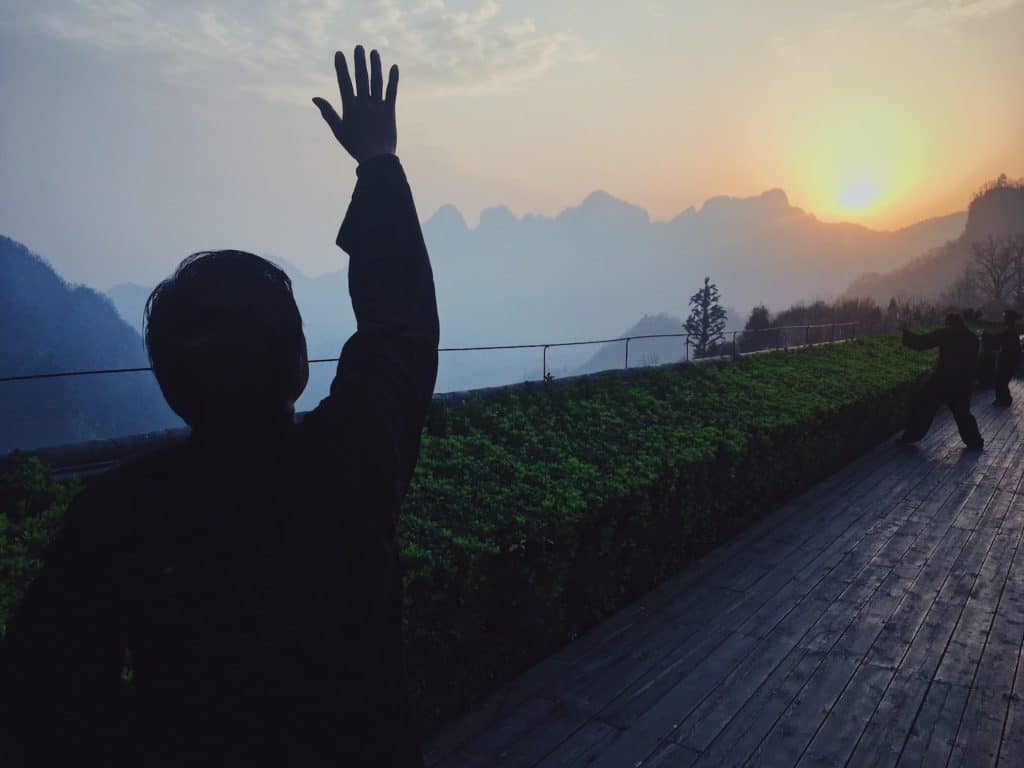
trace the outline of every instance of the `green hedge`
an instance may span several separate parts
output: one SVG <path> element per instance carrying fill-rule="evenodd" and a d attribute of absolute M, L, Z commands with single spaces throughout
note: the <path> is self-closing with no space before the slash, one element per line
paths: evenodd
<path fill-rule="evenodd" d="M 401 532 L 406 581 L 406 625 L 412 693 L 422 726 L 428 730 L 549 653 L 778 505 L 874 445 L 902 425 L 908 388 L 932 366 L 935 355 L 907 352 L 891 335 L 827 347 L 752 356 L 739 361 L 595 376 L 571 383 L 538 384 L 500 391 L 453 408 L 434 401 L 416 475 L 404 508 Z M 49 482 L 37 461 L 16 460 L 0 483 L 0 633 L 8 611 L 39 564 L 39 553 L 76 488 Z"/>
<path fill-rule="evenodd" d="M 0 480 L 0 638 L 5 632 L 9 613 L 20 600 L 26 587 L 42 563 L 41 557 L 45 547 L 58 527 L 68 504 L 80 487 L 78 482 L 60 483 L 50 480 L 46 469 L 38 459 L 14 453 L 11 457 Z"/>
<path fill-rule="evenodd" d="M 415 480 L 405 505 L 402 529 L 410 674 L 422 723 L 429 729 L 538 660 L 777 506 L 881 441 L 902 425 L 908 390 L 934 363 L 934 355 L 903 350 L 897 337 L 887 335 L 840 345 L 759 355 L 732 362 L 646 370 L 628 379 L 610 373 L 561 386 L 540 384 L 511 389 L 452 409 L 435 400 Z"/>

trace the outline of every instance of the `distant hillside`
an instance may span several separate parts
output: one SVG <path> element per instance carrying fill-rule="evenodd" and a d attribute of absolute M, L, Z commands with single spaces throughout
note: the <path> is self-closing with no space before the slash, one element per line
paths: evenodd
<path fill-rule="evenodd" d="M 872 298 L 883 304 L 893 297 L 902 297 L 936 300 L 958 280 L 971 260 L 970 245 L 991 235 L 1014 235 L 1024 232 L 1024 186 L 997 183 L 985 189 L 971 202 L 963 230 L 947 243 L 928 250 L 908 264 L 892 271 L 868 273 L 855 280 L 845 292 L 846 296 Z"/>
<path fill-rule="evenodd" d="M 106 297 L 86 287 L 67 285 L 44 261 L 17 242 L 0 235 L 0 376 L 99 368 L 136 367 L 149 365 L 138 333 L 121 320 Z M 165 404 L 154 379 L 147 373 L 23 382 L 0 383 L 0 451 L 138 433 L 181 423 Z"/>
<path fill-rule="evenodd" d="M 682 318 L 667 314 L 645 316 L 627 331 L 621 334 L 620 338 L 630 337 L 629 356 L 629 367 L 636 367 L 669 364 L 682 361 L 685 356 L 685 339 L 677 336 L 643 339 L 635 337 L 685 333 Z M 601 346 L 595 354 L 575 371 L 577 375 L 625 367 L 625 342 L 612 342 Z M 726 329 L 742 329 L 743 319 L 735 310 L 727 308 Z"/>

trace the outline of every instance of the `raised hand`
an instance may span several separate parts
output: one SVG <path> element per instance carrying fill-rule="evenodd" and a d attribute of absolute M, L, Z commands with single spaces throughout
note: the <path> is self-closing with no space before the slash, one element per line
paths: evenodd
<path fill-rule="evenodd" d="M 327 100 L 316 96 L 313 101 L 336 138 L 355 160 L 361 163 L 375 156 L 395 153 L 397 146 L 397 132 L 395 110 L 399 73 L 397 65 L 390 67 L 386 92 L 384 90 L 380 56 L 376 50 L 371 50 L 369 78 L 367 72 L 365 52 L 362 46 L 356 46 L 354 53 L 356 85 L 354 90 L 345 57 L 340 51 L 335 53 L 335 64 L 342 105 L 341 117 Z"/>

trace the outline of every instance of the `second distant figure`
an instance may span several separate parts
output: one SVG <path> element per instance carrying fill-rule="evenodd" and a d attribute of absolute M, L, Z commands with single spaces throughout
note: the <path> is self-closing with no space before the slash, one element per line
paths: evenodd
<path fill-rule="evenodd" d="M 917 335 L 905 330 L 903 334 L 903 344 L 912 349 L 920 350 L 939 348 L 939 359 L 934 372 L 911 402 L 909 422 L 900 442 L 915 443 L 925 436 L 940 406 L 944 403 L 950 408 L 962 439 L 969 448 L 979 450 L 983 448 L 984 442 L 979 432 L 976 420 L 970 411 L 970 395 L 979 349 L 979 339 L 968 329 L 961 315 L 953 313 L 946 317 L 945 328 L 925 334 Z"/>
<path fill-rule="evenodd" d="M 1012 405 L 1012 397 L 1009 390 L 1009 382 L 1017 370 L 1021 353 L 1021 346 L 1017 324 L 1019 316 L 1014 310 L 1005 310 L 1003 318 L 1005 329 L 996 334 L 984 333 L 984 340 L 988 342 L 999 351 L 994 377 L 995 398 L 994 405 L 1007 406 Z"/>

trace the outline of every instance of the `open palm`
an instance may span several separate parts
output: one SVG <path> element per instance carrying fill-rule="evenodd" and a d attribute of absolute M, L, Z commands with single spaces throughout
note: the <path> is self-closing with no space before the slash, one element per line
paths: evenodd
<path fill-rule="evenodd" d="M 335 53 L 335 66 L 342 104 L 341 117 L 327 100 L 316 96 L 313 100 L 336 138 L 355 160 L 360 163 L 377 155 L 394 154 L 397 147 L 397 133 L 395 107 L 399 74 L 396 64 L 390 67 L 386 92 L 384 89 L 380 56 L 377 50 L 372 50 L 370 56 L 370 70 L 368 76 L 364 47 L 358 46 L 354 49 L 355 89 L 350 77 L 346 59 L 340 51 Z"/>

